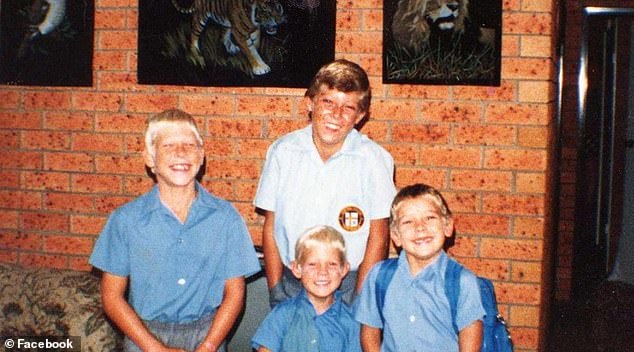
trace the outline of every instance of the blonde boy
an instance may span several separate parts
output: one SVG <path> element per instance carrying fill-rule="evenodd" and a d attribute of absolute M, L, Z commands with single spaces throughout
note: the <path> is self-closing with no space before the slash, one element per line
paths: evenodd
<path fill-rule="evenodd" d="M 260 352 L 271 351 L 299 352 L 322 351 L 337 352 L 360 351 L 359 338 L 359 325 L 354 319 L 350 308 L 342 302 L 341 292 L 337 290 L 350 267 L 346 257 L 345 243 L 341 234 L 330 226 L 318 226 L 308 229 L 298 240 L 295 247 L 295 259 L 291 265 L 292 272 L 302 284 L 303 288 L 300 293 L 276 305 L 260 326 L 252 340 L 252 346 Z"/>
<path fill-rule="evenodd" d="M 364 351 L 433 351 L 452 352 L 479 351 L 482 338 L 482 319 L 484 315 L 476 276 L 468 270 L 462 270 L 460 278 L 460 292 L 455 320 L 459 333 L 455 333 L 450 305 L 444 289 L 445 272 L 449 258 L 443 249 L 445 239 L 453 235 L 453 218 L 445 200 L 437 190 L 424 184 L 413 184 L 400 190 L 392 203 L 390 225 L 392 241 L 402 249 L 394 275 L 387 288 L 382 309 L 378 307 L 376 282 L 381 264 L 375 265 L 363 286 L 355 317 L 361 324 L 361 340 Z"/>
<path fill-rule="evenodd" d="M 195 180 L 204 159 L 203 141 L 192 116 L 180 110 L 173 109 L 164 111 L 150 118 L 146 132 L 144 156 L 146 164 L 156 177 L 156 184 L 151 191 L 116 209 L 110 217 L 98 239 L 90 259 L 91 264 L 102 271 L 101 292 L 105 312 L 126 335 L 124 351 L 209 351 L 224 350 L 223 342 L 242 309 L 245 287 L 244 277 L 258 271 L 260 267 L 245 223 L 234 207 L 228 202 L 210 194 Z"/>

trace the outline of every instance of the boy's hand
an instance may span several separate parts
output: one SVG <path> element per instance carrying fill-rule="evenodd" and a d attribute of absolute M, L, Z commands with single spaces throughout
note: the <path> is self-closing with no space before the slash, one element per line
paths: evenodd
<path fill-rule="evenodd" d="M 198 346 L 194 352 L 214 352 L 218 349 L 217 348 L 213 343 L 209 342 L 203 342 Z"/>

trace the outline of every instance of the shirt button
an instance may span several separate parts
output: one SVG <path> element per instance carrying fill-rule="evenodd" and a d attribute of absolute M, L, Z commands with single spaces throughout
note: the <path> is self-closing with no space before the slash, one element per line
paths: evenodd
<path fill-rule="evenodd" d="M 179 285 L 185 285 L 186 281 L 184 278 L 179 279 L 177 282 Z"/>
<path fill-rule="evenodd" d="M 318 340 L 314 339 L 310 341 L 311 344 L 315 344 L 317 341 Z"/>
<path fill-rule="evenodd" d="M 410 322 L 412 322 L 412 323 L 416 321 L 416 317 L 413 315 L 412 314 L 409 318 Z"/>
<path fill-rule="evenodd" d="M 181 244 L 185 241 L 181 238 L 180 238 L 176 241 L 180 244 Z"/>

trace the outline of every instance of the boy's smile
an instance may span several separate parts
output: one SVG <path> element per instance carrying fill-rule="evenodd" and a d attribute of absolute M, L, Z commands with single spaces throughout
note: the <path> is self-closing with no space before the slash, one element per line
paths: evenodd
<path fill-rule="evenodd" d="M 421 270 L 434 261 L 440 253 L 444 245 L 445 238 L 451 237 L 453 230 L 453 221 L 443 217 L 438 206 L 430 197 L 420 196 L 419 197 L 403 200 L 399 206 L 396 213 L 396 229 L 391 236 L 397 246 L 402 247 L 404 251 L 409 264 L 411 273 L 415 276 Z"/>

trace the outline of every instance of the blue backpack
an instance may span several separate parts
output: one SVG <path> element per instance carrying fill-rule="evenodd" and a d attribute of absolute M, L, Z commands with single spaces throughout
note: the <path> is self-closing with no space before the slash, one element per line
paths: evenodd
<path fill-rule="evenodd" d="M 491 281 L 485 278 L 477 277 L 479 285 L 481 298 L 485 312 L 485 316 L 483 320 L 483 336 L 481 352 L 513 352 L 513 346 L 510 334 L 502 317 L 499 313 L 497 307 L 497 302 L 493 285 Z M 459 332 L 455 320 L 457 309 L 457 304 L 460 291 L 459 280 L 463 266 L 449 258 L 445 274 L 445 292 L 449 300 L 452 317 L 453 327 L 457 335 Z M 384 301 L 388 286 L 396 270 L 398 262 L 397 257 L 383 261 L 380 265 L 375 287 L 377 304 L 382 321 L 384 321 L 383 312 Z"/>

